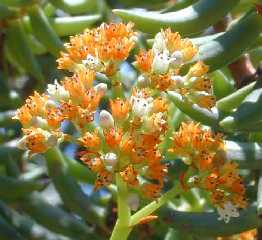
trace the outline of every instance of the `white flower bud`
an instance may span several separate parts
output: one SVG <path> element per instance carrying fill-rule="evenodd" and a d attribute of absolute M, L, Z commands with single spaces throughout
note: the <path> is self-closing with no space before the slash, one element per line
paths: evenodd
<path fill-rule="evenodd" d="M 154 39 L 153 45 L 152 48 L 154 54 L 156 55 L 160 53 L 162 53 L 167 49 L 164 36 L 162 32 L 158 32 L 160 33 L 157 33 Z"/>
<path fill-rule="evenodd" d="M 96 57 L 95 57 L 90 54 L 88 54 L 85 60 L 82 61 L 83 64 L 87 67 L 92 70 L 99 71 L 97 72 L 101 71 L 101 70 L 103 66 L 103 65 L 100 60 Z"/>
<path fill-rule="evenodd" d="M 158 53 L 156 56 L 155 54 L 152 65 L 152 71 L 157 74 L 163 74 L 167 73 L 167 72 L 169 68 L 169 64 L 170 60 L 168 55 L 168 51 L 167 53 L 166 51 L 162 53 Z"/>
<path fill-rule="evenodd" d="M 217 208 L 218 214 L 221 216 L 217 219 L 220 220 L 224 220 L 226 224 L 227 223 L 229 222 L 231 217 L 239 217 L 239 213 L 237 207 L 230 202 L 226 202 L 224 205 L 224 208 L 218 207 Z"/>
<path fill-rule="evenodd" d="M 102 94 L 100 95 L 104 95 L 106 93 L 107 89 L 107 84 L 103 83 L 98 83 L 100 84 L 97 84 L 94 88 L 96 92 Z"/>
<path fill-rule="evenodd" d="M 109 128 L 114 127 L 114 120 L 112 114 L 105 110 L 102 110 L 100 113 L 99 117 L 99 121 L 102 128 Z"/>
<path fill-rule="evenodd" d="M 58 80 L 55 80 L 54 84 L 48 84 L 47 87 L 47 91 L 51 98 L 53 98 L 53 99 L 58 101 L 61 100 L 65 100 L 69 98 L 69 92 L 61 85 L 56 81 Z"/>
<path fill-rule="evenodd" d="M 140 117 L 140 118 L 144 116 L 148 115 L 148 114 L 151 110 L 153 106 L 152 100 L 153 100 L 152 98 L 134 97 L 132 99 L 132 110 L 135 116 Z"/>
<path fill-rule="evenodd" d="M 173 52 L 170 59 L 170 63 L 172 67 L 177 67 L 183 63 L 183 55 L 181 51 L 176 51 L 174 52 Z"/>
<path fill-rule="evenodd" d="M 136 194 L 129 194 L 127 198 L 127 203 L 130 208 L 132 211 L 136 211 L 138 209 L 139 205 L 139 196 Z"/>

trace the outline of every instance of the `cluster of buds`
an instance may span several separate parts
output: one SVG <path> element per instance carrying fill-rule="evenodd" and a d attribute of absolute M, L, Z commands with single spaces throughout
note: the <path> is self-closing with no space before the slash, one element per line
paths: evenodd
<path fill-rule="evenodd" d="M 79 152 L 80 159 L 98 176 L 94 186 L 95 190 L 114 182 L 117 173 L 128 186 L 142 192 L 144 196 L 152 199 L 159 197 L 167 171 L 167 166 L 161 162 L 162 158 L 161 145 L 167 136 L 170 105 L 165 90 L 176 90 L 190 101 L 208 109 L 212 108 L 214 104 L 214 98 L 211 94 L 211 82 L 206 76 L 208 68 L 204 63 L 199 62 L 192 66 L 185 76 L 178 75 L 184 63 L 193 58 L 197 50 L 188 39 L 182 39 L 178 33 L 173 33 L 168 29 L 157 34 L 151 50 L 141 52 L 136 56 L 138 69 L 142 72 L 129 96 L 122 91 L 121 97 L 112 97 L 108 101 L 106 94 L 108 86 L 103 83 L 96 84 L 96 73 L 105 74 L 109 80 L 121 82 L 118 76 L 119 66 L 129 55 L 136 42 L 137 34 L 132 30 L 133 24 L 103 24 L 94 30 L 87 30 L 82 34 L 70 38 L 70 43 L 65 45 L 66 51 L 61 53 L 61 57 L 57 60 L 59 69 L 69 70 L 72 74 L 61 81 L 48 85 L 47 92 L 41 95 L 36 92 L 26 100 L 26 104 L 19 109 L 15 117 L 22 123 L 24 136 L 19 143 L 20 147 L 28 150 L 32 154 L 44 152 L 65 140 L 76 142 L 84 149 Z M 174 134 L 172 147 L 170 151 L 179 156 L 189 165 L 189 169 L 181 178 L 181 183 L 184 188 L 199 187 L 208 190 L 211 194 L 211 199 L 224 220 L 228 221 L 231 216 L 238 216 L 237 208 L 246 206 L 244 196 L 245 190 L 238 174 L 235 164 L 224 161 L 224 142 L 220 135 L 215 135 L 209 130 L 203 130 L 198 124 L 190 123 L 184 123 L 179 131 Z M 61 128 L 61 123 L 69 120 L 79 132 L 78 138 L 64 134 Z M 107 109 L 99 109 L 103 96 L 109 105 Z M 99 121 L 95 121 L 95 114 L 99 115 Z"/>
<path fill-rule="evenodd" d="M 138 68 L 142 73 L 138 79 L 138 85 L 145 87 L 146 86 L 161 91 L 174 90 L 180 93 L 185 99 L 202 107 L 210 109 L 215 105 L 215 98 L 212 94 L 211 81 L 206 75 L 208 68 L 203 62 L 199 61 L 189 69 L 188 73 L 182 76 L 180 72 L 184 64 L 193 58 L 196 54 L 197 50 L 190 40 L 181 38 L 178 32 L 173 33 L 169 28 L 157 34 L 153 43 L 152 49 L 147 51 L 141 50 L 136 59 Z"/>
<path fill-rule="evenodd" d="M 70 43 L 64 45 L 67 51 L 62 53 L 60 58 L 57 60 L 59 69 L 65 69 L 73 72 L 79 69 L 86 68 L 90 69 L 106 74 L 107 76 L 111 76 L 115 74 L 118 70 L 119 64 L 123 61 L 128 57 L 130 52 L 133 48 L 137 39 L 136 34 L 132 29 L 134 24 L 130 23 L 126 25 L 122 23 L 116 24 L 104 24 L 99 27 L 91 30 L 87 29 L 84 33 L 70 38 Z"/>
<path fill-rule="evenodd" d="M 187 171 L 180 176 L 181 184 L 185 190 L 196 187 L 201 188 L 209 192 L 211 201 L 217 208 L 220 218 L 229 223 L 230 218 L 239 216 L 238 208 L 246 208 L 245 189 L 241 178 L 237 172 L 237 164 L 232 162 L 227 162 L 225 159 L 225 147 L 223 139 L 221 135 L 212 133 L 210 129 L 202 129 L 199 124 L 191 123 L 187 124 L 182 122 L 182 125 L 178 131 L 174 133 L 172 138 L 173 142 L 172 147 L 168 150 L 181 158 L 189 167 Z"/>

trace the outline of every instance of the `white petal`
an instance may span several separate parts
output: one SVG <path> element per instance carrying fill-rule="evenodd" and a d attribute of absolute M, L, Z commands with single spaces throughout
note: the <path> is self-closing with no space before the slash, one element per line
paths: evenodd
<path fill-rule="evenodd" d="M 168 54 L 164 52 L 156 55 L 155 56 L 153 60 L 152 67 L 152 71 L 157 74 L 163 74 L 167 73 L 167 72 L 169 68 L 169 64 L 170 60 Z"/>
<path fill-rule="evenodd" d="M 94 87 L 95 91 L 103 95 L 106 93 L 107 89 L 107 84 L 103 83 L 100 83 L 98 84 Z"/>
<path fill-rule="evenodd" d="M 54 84 L 48 84 L 47 89 L 47 91 L 51 98 L 58 101 L 61 100 L 65 100 L 69 98 L 69 92 L 61 85 L 56 81 L 58 80 L 55 80 Z"/>
<path fill-rule="evenodd" d="M 88 54 L 85 60 L 84 60 L 81 62 L 89 68 L 89 69 L 97 71 L 101 71 L 101 70 L 103 66 L 101 62 L 98 58 L 93 56 L 90 54 Z"/>
<path fill-rule="evenodd" d="M 118 159 L 116 154 L 112 152 L 109 152 L 102 156 L 102 160 L 103 159 L 106 166 L 109 166 L 114 167 L 116 165 L 117 161 L 117 159 Z"/>
<path fill-rule="evenodd" d="M 152 48 L 154 54 L 156 55 L 160 53 L 161 53 L 167 49 L 164 36 L 162 32 L 158 32 L 160 33 L 157 33 L 154 39 L 154 42 Z"/>
<path fill-rule="evenodd" d="M 105 110 L 103 110 L 100 112 L 99 119 L 99 120 L 101 127 L 105 128 L 109 128 L 114 126 L 114 120 L 112 114 Z"/>

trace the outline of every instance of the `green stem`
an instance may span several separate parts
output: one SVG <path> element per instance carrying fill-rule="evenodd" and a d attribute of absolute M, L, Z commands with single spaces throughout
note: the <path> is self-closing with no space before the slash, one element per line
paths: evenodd
<path fill-rule="evenodd" d="M 181 192 L 181 189 L 178 184 L 168 191 L 158 199 L 155 201 L 150 203 L 133 215 L 132 216 L 130 221 L 130 225 L 133 226 L 137 224 L 144 218 L 150 215 L 151 214 L 163 205 L 167 203 L 170 199 L 174 197 Z"/>
<path fill-rule="evenodd" d="M 130 214 L 131 216 L 129 205 L 128 207 L 127 200 L 128 192 L 126 183 L 124 183 L 120 175 L 116 173 L 116 178 L 117 190 L 118 190 L 117 194 L 118 214 L 118 219 L 112 233 L 110 240 L 126 240 L 131 230 L 129 227 L 130 219 Z"/>
<path fill-rule="evenodd" d="M 181 192 L 181 188 L 178 184 L 168 191 L 165 194 L 155 201 L 151 202 L 136 213 L 130 217 L 130 210 L 127 204 L 127 186 L 122 180 L 119 174 L 116 175 L 116 180 L 118 191 L 117 195 L 118 205 L 118 219 L 112 233 L 110 240 L 126 240 L 131 231 L 133 227 L 137 224 L 144 218 L 148 216 L 165 204 L 172 198 Z"/>

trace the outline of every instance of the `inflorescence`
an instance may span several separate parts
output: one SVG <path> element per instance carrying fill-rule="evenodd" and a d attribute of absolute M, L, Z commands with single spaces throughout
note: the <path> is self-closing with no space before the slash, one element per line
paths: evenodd
<path fill-rule="evenodd" d="M 64 141 L 70 141 L 77 142 L 83 149 L 78 154 L 83 162 L 98 176 L 94 186 L 95 190 L 114 182 L 115 174 L 119 174 L 129 187 L 143 192 L 146 197 L 155 199 L 160 196 L 167 173 L 167 167 L 162 161 L 164 157 L 160 147 L 167 136 L 170 108 L 172 104 L 167 97 L 166 91 L 177 91 L 187 101 L 209 110 L 215 105 L 215 99 L 212 93 L 212 84 L 207 75 L 208 67 L 201 60 L 192 66 L 186 74 L 182 74 L 182 66 L 195 56 L 198 50 L 189 39 L 182 39 L 178 32 L 174 33 L 169 29 L 164 30 L 156 35 L 151 49 L 147 51 L 141 50 L 136 57 L 135 65 L 141 73 L 132 89 L 131 93 L 125 93 L 118 75 L 120 64 L 128 58 L 137 41 L 137 33 L 133 31 L 133 23 L 103 24 L 95 29 L 86 31 L 82 34 L 70 38 L 70 42 L 65 45 L 65 50 L 57 61 L 59 69 L 67 70 L 71 73 L 60 82 L 48 85 L 46 93 L 42 94 L 35 92 L 17 112 L 15 118 L 21 122 L 24 135 L 18 144 L 20 148 L 28 150 L 30 154 L 42 153 Z M 210 199 L 217 208 L 221 218 L 228 222 L 231 217 L 239 216 L 237 209 L 246 207 L 245 191 L 242 181 L 237 172 L 237 165 L 231 162 L 227 162 L 224 156 L 225 146 L 222 135 L 215 134 L 209 129 L 204 129 L 197 123 L 183 123 L 180 129 L 173 134 L 171 146 L 169 152 L 181 158 L 188 166 L 188 170 L 180 176 L 180 182 L 184 190 L 195 187 L 207 190 L 210 194 Z M 70 121 L 79 132 L 80 136 L 76 139 L 62 131 L 61 124 L 65 121 Z M 104 83 L 97 83 L 96 76 L 99 72 L 111 81 L 110 90 L 108 85 Z M 100 102 L 102 98 L 107 99 L 109 107 L 105 109 L 100 109 Z M 99 121 L 94 121 L 95 113 L 99 113 Z M 117 94 L 108 95 L 109 90 Z"/>

